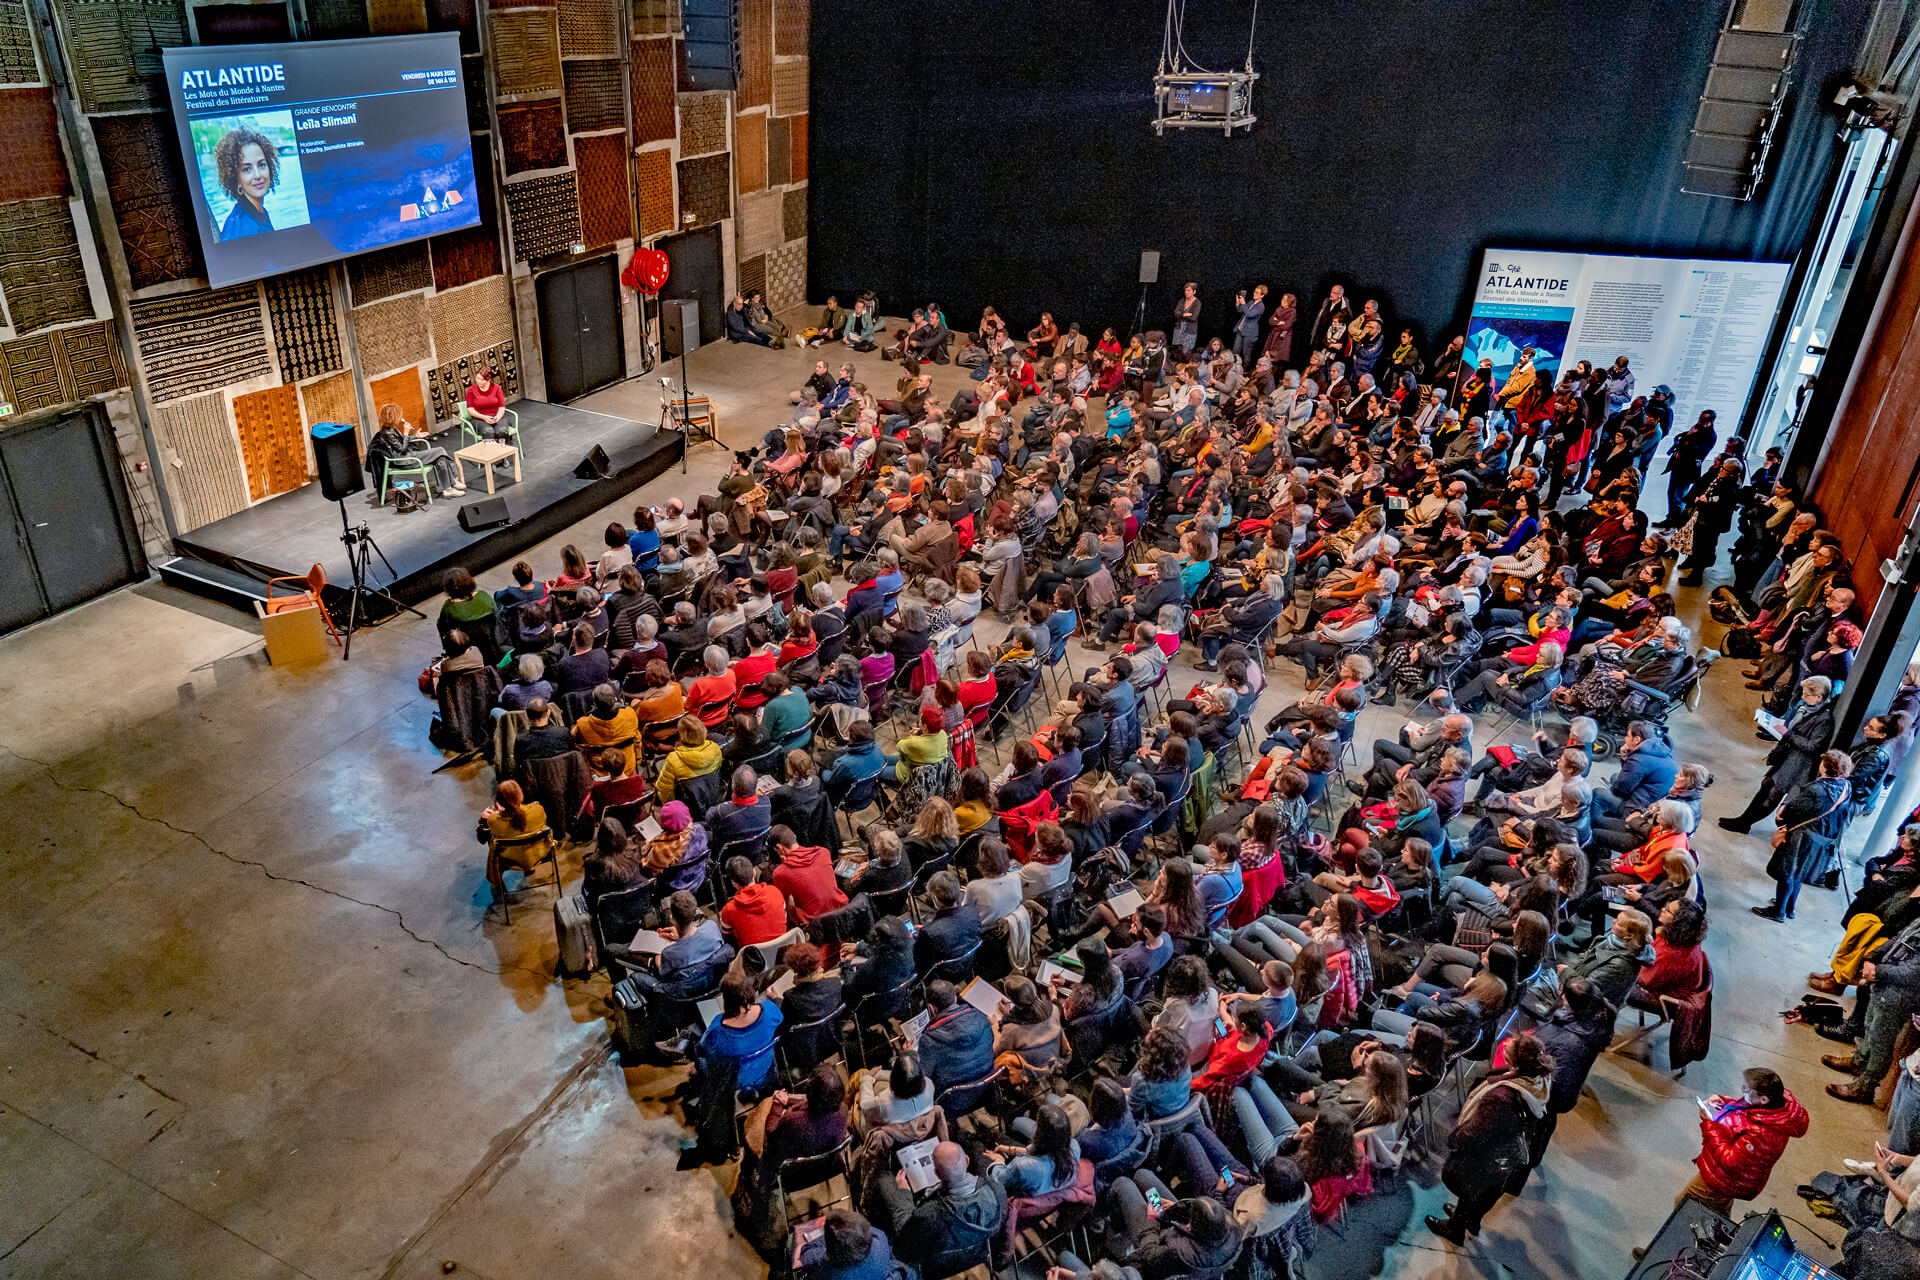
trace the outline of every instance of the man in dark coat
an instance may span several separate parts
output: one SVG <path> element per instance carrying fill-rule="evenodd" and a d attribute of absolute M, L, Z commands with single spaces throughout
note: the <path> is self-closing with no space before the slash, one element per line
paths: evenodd
<path fill-rule="evenodd" d="M 1753 799 L 1740 814 L 1718 820 L 1721 828 L 1741 834 L 1749 833 L 1753 825 L 1775 809 L 1788 792 L 1816 777 L 1820 757 L 1830 744 L 1834 730 L 1833 708 L 1830 701 L 1831 681 L 1818 675 L 1801 682 L 1802 709 L 1791 717 L 1783 735 L 1765 758 L 1769 767 Z"/>
<path fill-rule="evenodd" d="M 940 1183 L 938 1190 L 920 1203 L 892 1177 L 873 1178 L 865 1211 L 896 1242 L 897 1257 L 929 1277 L 951 1276 L 988 1262 L 991 1242 L 1001 1229 L 1007 1212 L 1007 1196 L 998 1183 L 971 1173 L 964 1149 L 952 1141 L 937 1144 L 931 1157 Z"/>

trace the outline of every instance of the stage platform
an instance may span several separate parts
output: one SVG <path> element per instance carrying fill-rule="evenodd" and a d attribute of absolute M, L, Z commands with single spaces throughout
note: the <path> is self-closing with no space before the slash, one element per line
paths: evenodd
<path fill-rule="evenodd" d="M 435 500 L 429 509 L 402 515 L 378 505 L 372 488 L 345 501 L 348 522 L 366 524 L 395 571 L 392 580 L 376 556 L 372 582 L 411 604 L 438 593 L 444 572 L 457 566 L 477 572 L 501 563 L 658 477 L 682 460 L 684 439 L 677 431 L 592 411 L 525 400 L 515 403 L 524 450 L 518 484 L 506 468 L 496 469 L 495 494 L 507 502 L 510 524 L 469 534 L 457 522 L 460 505 L 488 497 L 477 465 L 466 464 L 467 497 Z M 316 562 L 325 566 L 330 584 L 350 583 L 339 504 L 325 500 L 317 483 L 311 484 L 175 538 L 180 559 L 161 566 L 161 577 L 175 585 L 248 609 L 268 577 L 303 574 Z M 572 473 L 596 443 L 605 449 L 611 463 L 608 478 L 581 480 Z M 460 446 L 458 425 L 433 438 L 451 453 Z M 603 548 L 597 542 L 582 549 L 592 561 Z"/>

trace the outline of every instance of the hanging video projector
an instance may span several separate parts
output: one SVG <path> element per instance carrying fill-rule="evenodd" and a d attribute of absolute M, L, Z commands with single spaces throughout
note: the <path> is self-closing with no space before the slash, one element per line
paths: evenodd
<path fill-rule="evenodd" d="M 1218 130 L 1230 137 L 1236 128 L 1250 129 L 1257 119 L 1253 111 L 1253 89 L 1259 77 L 1253 66 L 1254 31 L 1257 25 L 1257 0 L 1254 6 L 1244 70 L 1234 71 L 1211 71 L 1200 66 L 1184 47 L 1185 0 L 1169 0 L 1161 57 L 1154 80 L 1156 115 L 1152 128 L 1162 137 L 1168 129 Z"/>

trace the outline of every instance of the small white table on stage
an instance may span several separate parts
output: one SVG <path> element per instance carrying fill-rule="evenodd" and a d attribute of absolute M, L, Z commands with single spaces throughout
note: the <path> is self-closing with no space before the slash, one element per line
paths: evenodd
<path fill-rule="evenodd" d="M 462 465 L 462 472 L 464 476 L 464 464 L 473 463 L 480 466 L 485 476 L 487 494 L 492 495 L 495 491 L 494 465 L 511 457 L 513 463 L 514 477 L 517 484 L 522 480 L 519 449 L 493 441 L 483 441 L 458 450 L 454 456 Z"/>

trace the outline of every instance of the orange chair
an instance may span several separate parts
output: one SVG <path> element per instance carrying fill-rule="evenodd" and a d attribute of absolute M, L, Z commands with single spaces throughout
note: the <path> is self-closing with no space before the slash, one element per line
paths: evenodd
<path fill-rule="evenodd" d="M 342 642 L 342 637 L 324 603 L 322 593 L 328 583 L 324 567 L 316 562 L 304 576 L 282 576 L 269 579 L 267 586 L 268 595 L 263 607 L 265 613 L 272 614 L 310 606 L 317 608 L 329 632 L 336 643 Z M 275 597 L 274 585 L 283 583 L 300 584 L 301 589 Z"/>

